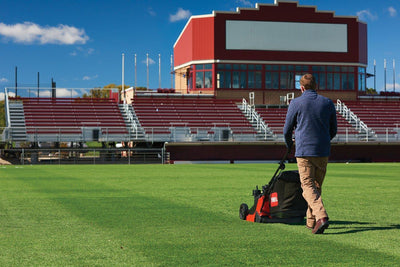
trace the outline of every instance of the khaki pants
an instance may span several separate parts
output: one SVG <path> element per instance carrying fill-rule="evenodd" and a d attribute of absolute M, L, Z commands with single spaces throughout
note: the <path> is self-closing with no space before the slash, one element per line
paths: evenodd
<path fill-rule="evenodd" d="M 303 194 L 304 199 L 308 202 L 307 219 L 307 223 L 306 221 L 308 227 L 313 227 L 316 221 L 320 219 L 328 216 L 323 204 L 321 196 L 321 189 L 324 178 L 326 173 L 326 169 L 328 161 L 328 157 L 298 157 L 297 162 Z"/>

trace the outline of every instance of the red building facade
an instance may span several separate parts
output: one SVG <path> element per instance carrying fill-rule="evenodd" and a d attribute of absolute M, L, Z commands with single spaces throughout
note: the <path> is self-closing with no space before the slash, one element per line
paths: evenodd
<path fill-rule="evenodd" d="M 256 4 L 255 8 L 242 8 L 234 12 L 214 12 L 210 15 L 192 16 L 178 38 L 174 46 L 175 91 L 186 94 L 195 93 L 212 94 L 219 98 L 247 98 L 250 91 L 255 93 L 256 104 L 275 104 L 279 102 L 279 96 L 292 92 L 299 95 L 299 78 L 306 73 L 313 73 L 317 79 L 319 92 L 333 99 L 356 99 L 359 92 L 365 91 L 366 83 L 367 51 L 367 25 L 354 17 L 335 16 L 333 11 L 318 11 L 313 6 L 301 6 L 296 2 L 279 2 L 272 4 Z"/>

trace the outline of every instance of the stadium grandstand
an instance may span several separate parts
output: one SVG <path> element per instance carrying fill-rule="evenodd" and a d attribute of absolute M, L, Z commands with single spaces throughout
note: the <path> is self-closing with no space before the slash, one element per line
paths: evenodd
<path fill-rule="evenodd" d="M 278 160 L 285 149 L 282 133 L 285 117 L 290 100 L 300 95 L 299 80 L 304 73 L 313 73 L 317 79 L 319 93 L 332 99 L 336 105 L 339 130 L 333 142 L 331 159 L 338 161 L 400 161 L 400 157 L 397 152 L 399 147 L 400 102 L 398 94 L 368 95 L 366 91 L 367 43 L 367 25 L 356 17 L 336 16 L 332 11 L 319 11 L 313 6 L 301 6 L 295 2 L 276 1 L 275 4 L 256 4 L 255 8 L 238 9 L 233 12 L 215 11 L 211 14 L 191 17 L 174 44 L 174 64 L 175 88 L 140 91 L 131 88 L 109 98 L 58 97 L 28 97 L 12 94 L 15 88 L 5 88 L 6 126 L 1 136 L 3 145 L 2 154 L 17 151 L 19 157 L 32 163 L 40 161 L 41 145 L 51 143 L 60 156 L 62 144 L 71 149 L 75 146 L 88 151 L 86 144 L 95 142 L 101 144 L 91 160 L 115 162 L 116 158 L 124 158 L 131 162 L 138 155 L 153 160 L 135 162 L 168 162 L 191 160 Z M 64 153 L 75 162 L 84 153 Z M 136 149 L 155 149 L 150 156 Z M 313 36 L 298 34 L 301 32 L 315 32 Z"/>

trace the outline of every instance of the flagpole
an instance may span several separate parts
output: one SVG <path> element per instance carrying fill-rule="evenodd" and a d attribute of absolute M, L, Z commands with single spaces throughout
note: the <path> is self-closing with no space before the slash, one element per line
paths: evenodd
<path fill-rule="evenodd" d="M 134 81 L 134 95 L 136 94 L 137 82 L 137 54 L 134 54 L 134 78 L 135 78 Z"/>
<path fill-rule="evenodd" d="M 376 93 L 376 61 L 374 58 L 374 90 Z"/>
<path fill-rule="evenodd" d="M 386 92 L 386 68 L 387 70 L 386 63 L 386 59 L 384 59 L 384 92 Z"/>
<path fill-rule="evenodd" d="M 173 89 L 173 56 L 171 53 L 170 65 L 171 63 L 171 89 Z"/>
<path fill-rule="evenodd" d="M 122 89 L 124 93 L 124 99 L 123 103 L 126 104 L 126 93 L 124 87 L 124 53 L 122 53 Z"/>
<path fill-rule="evenodd" d="M 159 88 L 161 88 L 161 54 L 159 54 Z"/>
<path fill-rule="evenodd" d="M 396 86 L 395 79 L 395 59 L 393 59 L 393 92 L 395 92 L 395 84 Z"/>
<path fill-rule="evenodd" d="M 149 55 L 147 52 L 146 57 L 147 72 L 147 90 L 149 90 Z"/>

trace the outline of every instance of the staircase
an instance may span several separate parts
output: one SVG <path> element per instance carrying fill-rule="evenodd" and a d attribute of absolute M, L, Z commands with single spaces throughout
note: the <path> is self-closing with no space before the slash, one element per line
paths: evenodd
<path fill-rule="evenodd" d="M 360 119 L 342 102 L 338 99 L 337 98 L 336 108 L 337 112 L 343 116 L 358 132 L 358 138 L 361 140 L 370 141 L 368 140 L 373 140 L 377 137 L 376 136 L 375 132 L 370 128 Z"/>
<path fill-rule="evenodd" d="M 10 120 L 10 125 L 8 125 L 9 129 L 9 139 L 13 141 L 27 141 L 27 136 L 26 129 L 24 112 L 23 105 L 22 101 L 9 101 L 8 110 L 9 108 L 8 112 Z"/>
<path fill-rule="evenodd" d="M 238 107 L 243 113 L 253 127 L 255 130 L 256 128 L 257 134 L 256 138 L 257 140 L 268 141 L 272 141 L 276 140 L 277 137 L 268 126 L 260 116 L 251 105 L 250 106 L 244 98 L 241 105 L 239 103 Z"/>
<path fill-rule="evenodd" d="M 144 130 L 141 126 L 139 121 L 133 109 L 132 105 L 128 104 L 119 104 L 118 106 L 120 111 L 127 126 L 128 131 L 130 134 L 130 140 L 145 140 L 145 137 Z"/>

